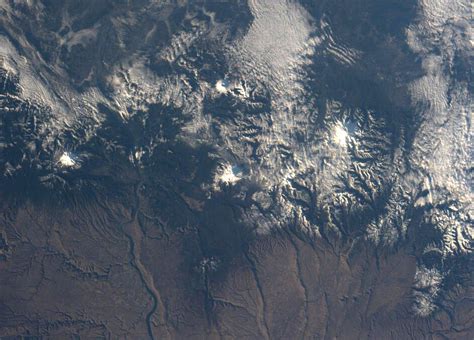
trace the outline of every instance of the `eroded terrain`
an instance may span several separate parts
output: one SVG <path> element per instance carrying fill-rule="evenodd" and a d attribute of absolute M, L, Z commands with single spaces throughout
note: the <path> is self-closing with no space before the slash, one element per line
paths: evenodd
<path fill-rule="evenodd" d="M 11 1 L 0 1 L 0 338 L 32 338 L 185 339 L 219 338 L 286 339 L 469 339 L 473 337 L 473 294 L 472 63 L 470 35 L 470 4 L 464 1 L 293 1 L 179 2 L 175 4 L 146 1 Z"/>

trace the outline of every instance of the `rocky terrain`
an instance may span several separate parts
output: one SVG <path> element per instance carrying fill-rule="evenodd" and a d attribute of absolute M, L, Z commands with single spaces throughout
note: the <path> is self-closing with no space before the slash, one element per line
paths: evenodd
<path fill-rule="evenodd" d="M 300 1 L 260 0 L 217 2 L 125 0 L 76 1 L 0 0 L 0 339 L 464 339 L 474 338 L 473 238 L 472 15 L 470 2 L 442 0 L 304 0 Z"/>

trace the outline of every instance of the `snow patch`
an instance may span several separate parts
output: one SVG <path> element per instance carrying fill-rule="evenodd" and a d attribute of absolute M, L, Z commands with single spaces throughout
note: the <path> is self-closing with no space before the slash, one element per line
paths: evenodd
<path fill-rule="evenodd" d="M 77 164 L 75 160 L 73 159 L 72 155 L 68 152 L 64 152 L 59 159 L 58 163 L 59 163 L 61 167 L 73 167 Z"/>
<path fill-rule="evenodd" d="M 215 186 L 217 190 L 219 184 L 222 184 L 230 186 L 235 184 L 242 179 L 242 170 L 237 166 L 229 164 L 225 164 L 218 169 L 215 176 Z"/>
<path fill-rule="evenodd" d="M 348 132 L 345 128 L 341 123 L 337 123 L 333 129 L 333 131 L 332 138 L 334 143 L 338 145 L 343 147 L 347 145 L 347 140 L 349 136 Z"/>
<path fill-rule="evenodd" d="M 229 83 L 228 81 L 224 79 L 225 80 L 220 80 L 216 82 L 215 88 L 219 93 L 223 93 L 223 94 L 228 92 Z"/>

